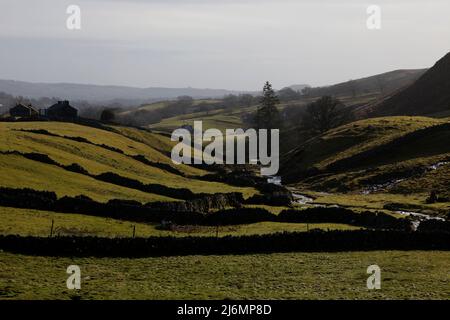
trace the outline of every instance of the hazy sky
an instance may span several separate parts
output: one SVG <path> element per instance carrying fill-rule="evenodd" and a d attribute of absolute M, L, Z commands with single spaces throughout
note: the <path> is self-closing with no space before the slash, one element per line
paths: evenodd
<path fill-rule="evenodd" d="M 38 0 L 0 0 L 0 78 L 38 82 L 68 82 L 140 86 L 220 88 L 250 90 L 260 89 L 265 80 L 270 80 L 277 89 L 290 84 L 305 83 L 313 85 L 325 85 L 401 68 L 417 68 L 428 67 L 450 50 L 450 0 L 376 0 L 369 2 L 358 0 L 179 0 Z M 367 15 L 366 10 L 370 4 L 379 4 L 382 10 L 382 30 L 368 30 L 366 26 Z M 81 30 L 66 29 L 67 7 L 73 3 L 81 8 Z"/>

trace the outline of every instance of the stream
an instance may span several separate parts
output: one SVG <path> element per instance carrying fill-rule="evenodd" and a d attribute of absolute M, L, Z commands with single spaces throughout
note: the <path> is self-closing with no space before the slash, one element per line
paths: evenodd
<path fill-rule="evenodd" d="M 413 228 L 416 230 L 422 221 L 430 220 L 434 220 L 445 221 L 445 219 L 440 217 L 435 217 L 421 213 L 416 212 L 402 211 L 393 211 L 396 213 L 405 216 L 410 217 Z M 314 203 L 315 199 L 307 196 L 308 195 L 301 194 L 294 190 L 288 188 L 291 192 L 294 199 L 294 203 L 301 205 L 310 205 L 314 207 L 343 207 L 338 204 L 320 204 Z M 278 185 L 282 185 L 280 177 L 273 177 L 267 180 L 269 183 L 273 183 Z M 444 165 L 450 164 L 448 162 L 440 162 L 428 168 L 434 170 Z M 396 180 L 397 183 L 402 180 Z M 364 193 L 369 194 L 370 193 Z"/>
<path fill-rule="evenodd" d="M 407 178 L 404 178 L 396 179 L 380 184 L 374 184 L 369 186 L 364 189 L 363 189 L 361 193 L 367 195 L 384 189 L 388 189 L 395 186 L 405 180 L 415 176 L 411 176 Z M 434 164 L 428 166 L 423 174 L 432 171 L 436 170 L 443 166 L 450 164 L 450 162 L 446 161 L 441 161 Z"/>
<path fill-rule="evenodd" d="M 421 213 L 416 212 L 402 211 L 393 211 L 396 213 L 405 216 L 410 217 L 411 222 L 414 230 L 416 230 L 422 221 L 430 220 L 434 220 L 445 221 L 445 219 L 440 217 L 435 217 Z M 293 197 L 296 204 L 304 205 L 308 204 L 314 207 L 343 207 L 336 204 L 325 205 L 321 204 L 315 204 L 313 198 L 297 193 L 292 192 Z"/>
<path fill-rule="evenodd" d="M 414 228 L 416 231 L 418 227 L 422 221 L 430 220 L 434 220 L 445 221 L 445 219 L 440 217 L 435 217 L 431 216 L 421 213 L 414 212 L 400 211 L 394 211 L 397 213 L 406 216 L 411 217 L 411 222 Z"/>

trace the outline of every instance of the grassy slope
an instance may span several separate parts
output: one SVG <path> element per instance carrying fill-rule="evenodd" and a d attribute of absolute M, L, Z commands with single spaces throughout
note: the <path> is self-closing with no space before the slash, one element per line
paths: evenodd
<path fill-rule="evenodd" d="M 59 258 L 35 257 L 5 253 L 0 253 L 0 268 L 2 272 L 0 279 L 0 299 L 69 299 L 77 296 L 82 299 L 289 299 L 449 299 L 450 293 L 448 267 L 450 252 L 396 251 L 376 251 L 370 252 L 335 253 L 287 253 L 258 255 L 196 256 L 131 259 L 123 258 Z M 82 274 L 81 290 L 74 292 L 66 289 L 67 267 L 74 264 L 80 266 Z M 368 290 L 366 286 L 367 274 L 367 266 L 377 264 L 381 269 L 381 290 Z"/>
<path fill-rule="evenodd" d="M 310 140 L 286 156 L 282 164 L 283 175 L 287 177 L 297 177 L 297 182 L 294 186 L 315 197 L 317 203 L 334 203 L 365 208 L 380 209 L 385 205 L 391 203 L 412 205 L 416 209 L 410 211 L 438 211 L 443 213 L 450 208 L 449 203 L 426 204 L 425 201 L 431 190 L 437 190 L 441 196 L 448 196 L 448 186 L 450 182 L 450 165 L 444 165 L 434 170 L 427 170 L 430 166 L 450 158 L 450 130 L 442 130 L 436 133 L 431 133 L 407 142 L 403 142 L 387 154 L 383 153 L 376 154 L 354 165 L 350 165 L 333 172 L 313 176 L 309 178 L 302 178 L 306 169 L 314 167 L 326 171 L 327 167 L 337 162 L 387 144 L 395 139 L 420 129 L 448 122 L 448 119 L 435 119 L 423 117 L 387 117 L 363 120 L 331 130 L 323 135 Z M 403 181 L 381 188 L 371 194 L 361 194 L 370 186 L 376 184 L 382 184 L 396 179 L 399 175 Z M 411 174 L 407 172 L 426 169 L 426 173 Z M 314 191 L 324 191 L 329 193 L 309 192 Z"/>
<path fill-rule="evenodd" d="M 400 88 L 410 84 L 427 70 L 423 69 L 421 70 L 398 70 L 370 77 L 355 80 L 355 85 L 352 86 L 347 82 L 320 88 L 314 88 L 312 94 L 314 95 L 310 98 L 305 97 L 301 99 L 280 104 L 279 108 L 282 109 L 287 106 L 291 106 L 295 105 L 301 107 L 323 95 L 328 95 L 337 96 L 346 106 L 359 107 L 375 101 L 383 94 L 387 94 Z M 164 119 L 161 122 L 149 125 L 149 127 L 167 131 L 171 131 L 179 127 L 184 124 L 191 124 L 195 120 L 203 120 L 205 128 L 217 128 L 221 130 L 228 128 L 238 128 L 243 126 L 242 120 L 242 116 L 247 115 L 256 111 L 257 105 L 249 107 L 242 107 L 232 110 L 220 109 L 208 112 L 198 112 L 175 116 L 170 118 Z M 156 110 L 168 107 L 169 101 L 163 101 L 139 107 L 137 109 L 121 113 L 120 115 L 131 115 L 140 111 L 147 110 Z M 204 102 L 207 103 L 214 103 L 218 100 L 194 100 L 194 106 Z M 354 86 L 357 89 L 354 97 L 352 88 Z M 380 92 L 381 88 L 382 83 L 383 93 Z"/>
<path fill-rule="evenodd" d="M 450 111 L 450 53 L 447 53 L 444 57 L 437 61 L 435 65 L 422 75 L 419 79 L 403 90 L 401 90 L 388 99 L 374 105 L 368 107 L 369 115 L 374 116 L 405 115 L 427 115 Z"/>
<path fill-rule="evenodd" d="M 111 199 L 125 199 L 134 200 L 142 202 L 176 200 L 170 198 L 123 187 L 108 183 L 102 182 L 86 176 L 67 171 L 57 167 L 29 160 L 19 156 L 4 155 L 0 155 L 0 185 L 4 187 L 15 188 L 30 188 L 43 191 L 55 191 L 58 197 L 83 195 L 88 196 L 97 201 L 105 202 Z"/>
<path fill-rule="evenodd" d="M 224 130 L 228 128 L 242 128 L 243 124 L 241 116 L 246 113 L 252 112 L 256 110 L 256 106 L 252 107 L 239 109 L 231 111 L 222 109 L 220 109 L 208 112 L 200 112 L 177 116 L 165 119 L 158 123 L 148 127 L 166 131 L 172 131 L 175 129 L 180 127 L 185 124 L 193 125 L 194 121 L 203 121 L 203 129 L 216 128 L 220 130 Z"/>
<path fill-rule="evenodd" d="M 155 140 L 155 134 L 140 132 L 136 129 L 128 128 L 127 132 L 131 135 L 135 129 L 135 135 L 143 135 L 142 142 L 117 133 L 69 123 L 51 122 L 23 122 L 21 123 L 0 123 L 0 151 L 7 151 L 34 152 L 46 154 L 54 160 L 65 165 L 76 163 L 82 166 L 92 174 L 99 174 L 105 172 L 112 172 L 147 183 L 163 184 L 170 187 L 181 188 L 188 188 L 195 192 L 203 192 L 210 193 L 238 191 L 247 196 L 254 193 L 253 189 L 232 187 L 221 183 L 209 183 L 194 179 L 190 176 L 203 174 L 206 172 L 183 165 L 177 167 L 171 163 L 171 159 L 157 148 L 166 149 L 171 145 L 162 141 L 169 140 L 161 135 Z M 83 194 L 102 201 L 113 198 L 132 199 L 143 201 L 170 200 L 169 198 L 145 193 L 101 182 L 87 176 L 66 171 L 58 167 L 33 161 L 14 155 L 0 155 L 0 173 L 3 178 L 0 185 L 10 187 L 28 187 L 40 190 L 54 191 L 61 195 L 74 195 Z M 122 150 L 126 154 L 121 154 L 95 145 L 47 135 L 20 131 L 17 129 L 43 129 L 61 136 L 82 137 L 98 145 L 104 144 Z M 152 166 L 144 164 L 127 155 L 143 155 L 148 159 L 154 162 L 159 162 L 172 165 L 189 177 L 183 177 Z"/>
<path fill-rule="evenodd" d="M 129 110 L 122 112 L 119 113 L 119 116 L 123 116 L 132 114 L 139 111 L 152 111 L 164 108 L 168 106 L 173 101 L 161 101 L 144 105 L 143 105 L 135 109 Z M 200 105 L 198 104 L 207 103 L 214 103 L 218 102 L 218 100 L 210 99 L 196 99 L 195 101 L 194 99 L 192 106 L 194 107 Z"/>
<path fill-rule="evenodd" d="M 50 232 L 52 220 L 54 221 L 54 235 L 61 235 L 95 236 L 116 237 L 132 237 L 133 226 L 136 226 L 136 237 L 163 236 L 216 236 L 216 227 L 200 226 L 180 226 L 172 230 L 158 230 L 156 224 L 135 223 L 113 219 L 64 213 L 59 213 L 35 210 L 0 207 L 0 234 L 17 234 L 23 236 L 48 236 Z M 225 226 L 219 226 L 219 236 L 265 234 L 279 232 L 300 232 L 315 228 L 327 230 L 352 230 L 361 228 L 343 224 L 323 223 L 317 224 L 288 223 L 268 222 L 262 222 L 245 225 Z"/>
<path fill-rule="evenodd" d="M 164 108 L 168 105 L 168 101 L 160 101 L 158 102 L 152 103 L 145 105 L 139 107 L 133 110 L 129 110 L 125 111 L 119 113 L 119 116 L 124 116 L 132 114 L 135 112 L 140 111 L 144 111 L 142 110 L 149 111 L 157 110 L 163 108 Z"/>
<path fill-rule="evenodd" d="M 331 163 L 341 159 L 346 158 L 388 142 L 415 130 L 443 123 L 443 121 L 435 119 L 422 117 L 387 117 L 362 120 L 345 125 L 329 131 L 322 135 L 312 139 L 295 149 L 286 156 L 286 161 L 295 161 L 297 170 L 303 170 L 313 166 L 318 168 L 322 168 Z M 297 157 L 298 151 L 304 151 L 301 155 Z"/>
<path fill-rule="evenodd" d="M 223 131 L 226 129 L 245 128 L 246 126 L 243 122 L 242 118 L 256 112 L 259 105 L 253 105 L 249 107 L 244 106 L 231 109 L 218 109 L 207 112 L 199 112 L 182 115 L 177 116 L 165 119 L 158 123 L 150 125 L 148 126 L 151 128 L 169 132 L 185 124 L 193 125 L 194 121 L 203 121 L 203 129 L 216 128 Z M 300 108 L 305 106 L 309 102 L 313 101 L 315 99 L 304 99 L 282 103 L 277 106 L 280 111 L 281 111 L 288 106 L 296 106 Z M 349 98 L 346 102 L 350 103 L 362 98 L 358 97 L 357 99 Z"/>

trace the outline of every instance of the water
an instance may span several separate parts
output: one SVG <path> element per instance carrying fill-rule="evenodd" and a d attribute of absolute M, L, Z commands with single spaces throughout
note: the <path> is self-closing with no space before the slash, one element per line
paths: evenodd
<path fill-rule="evenodd" d="M 439 167 L 449 164 L 450 162 L 445 162 L 446 161 L 442 162 L 439 162 L 433 165 L 432 165 L 429 167 L 428 168 L 432 170 L 437 170 Z"/>
<path fill-rule="evenodd" d="M 315 200 L 313 198 L 307 197 L 307 196 L 295 193 L 292 193 L 292 194 L 294 198 L 295 203 L 304 205 L 307 204 L 311 203 Z"/>
<path fill-rule="evenodd" d="M 281 183 L 281 177 L 279 176 L 272 176 L 267 179 L 268 184 L 269 183 L 275 184 L 277 185 L 281 185 L 279 186 L 283 185 Z"/>
<path fill-rule="evenodd" d="M 416 212 L 400 211 L 396 211 L 396 213 L 407 216 L 412 218 L 412 220 L 411 222 L 414 228 L 416 231 L 422 221 L 431 220 L 435 220 L 444 221 L 446 220 L 440 217 L 435 217 L 431 216 L 421 213 Z"/>
<path fill-rule="evenodd" d="M 405 180 L 407 179 L 405 178 L 401 179 L 395 179 L 382 184 L 379 184 L 371 185 L 366 188 L 362 190 L 362 194 L 366 194 L 365 195 L 373 193 L 384 189 L 388 189 L 392 187 Z M 436 170 L 439 168 L 448 164 L 450 164 L 450 162 L 446 161 L 441 161 L 427 167 L 427 171 L 432 170 Z"/>

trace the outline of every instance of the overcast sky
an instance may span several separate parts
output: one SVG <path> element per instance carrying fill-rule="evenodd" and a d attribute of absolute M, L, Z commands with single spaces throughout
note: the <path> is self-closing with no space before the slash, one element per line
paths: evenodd
<path fill-rule="evenodd" d="M 0 78 L 38 82 L 66 82 L 139 86 L 220 88 L 246 90 L 261 89 L 264 81 L 269 80 L 278 88 L 293 84 L 325 85 L 402 68 L 419 68 L 428 67 L 450 50 L 450 0 L 376 0 L 369 2 L 358 0 L 168 0 L 38 0 L 0 0 Z M 366 10 L 370 4 L 379 4 L 382 10 L 382 30 L 368 30 L 366 26 L 367 15 Z M 81 8 L 81 30 L 66 29 L 67 7 L 73 3 Z"/>

